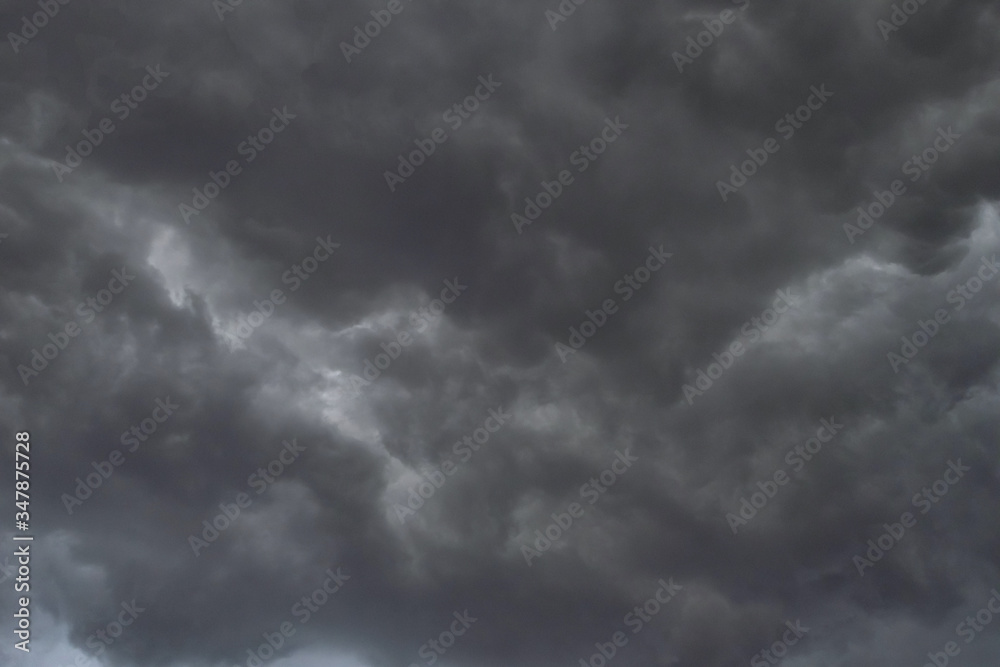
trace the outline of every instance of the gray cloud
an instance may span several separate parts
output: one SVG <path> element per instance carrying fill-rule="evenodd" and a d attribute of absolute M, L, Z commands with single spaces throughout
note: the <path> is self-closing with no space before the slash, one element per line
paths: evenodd
<path fill-rule="evenodd" d="M 0 47 L 0 357 L 0 423 L 32 433 L 32 654 L 0 646 L 11 664 L 67 665 L 84 655 L 114 666 L 213 667 L 239 665 L 287 620 L 297 629 L 266 663 L 281 667 L 450 665 L 579 664 L 624 631 L 611 663 L 725 667 L 750 662 L 798 620 L 810 629 L 782 664 L 912 665 L 955 640 L 964 664 L 984 664 L 999 648 L 989 626 L 967 644 L 957 625 L 983 608 L 1000 579 L 996 563 L 998 302 L 995 281 L 968 282 L 1000 248 L 995 4 L 928 1 L 885 40 L 877 21 L 890 19 L 894 3 L 584 2 L 552 29 L 545 13 L 559 2 L 408 2 L 348 63 L 342 46 L 389 4 L 300 2 L 244 2 L 220 18 L 212 3 L 67 3 L 20 49 Z M 521 552 L 625 448 L 640 460 L 528 567 Z M 180 406 L 70 515 L 62 501 L 167 395 Z M 908 510 L 918 522 L 861 576 L 853 560 Z M 394 508 L 446 461 L 459 463 L 413 517 L 401 523 Z M 781 469 L 789 480 L 734 536 L 727 518 Z M 383 175 L 439 128 L 448 136 L 393 192 Z M 609 298 L 619 308 L 564 364 L 556 348 Z M 725 201 L 716 185 L 772 137 L 781 146 Z M 501 405 L 513 417 L 464 463 L 455 447 Z M 188 542 L 243 492 L 252 500 L 196 558 Z M 914 499 L 959 457 L 971 470 L 924 514 Z M 785 457 L 832 417 L 845 427 L 799 470 Z M 684 588 L 634 634 L 626 619 L 670 577 Z M 520 234 L 511 219 L 566 170 L 573 180 Z M 673 57 L 727 8 L 737 15 L 681 72 Z M 490 75 L 503 84 L 455 129 L 443 115 Z M 304 622 L 292 610 L 339 567 L 351 578 Z M 106 117 L 116 126 L 61 181 L 53 167 L 97 129 Z M 790 135 L 775 125 L 824 84 L 833 95 Z M 660 245 L 673 256 L 638 289 L 615 288 Z M 136 279 L 91 317 L 81 308 L 124 266 Z M 306 451 L 263 488 L 250 482 L 294 438 Z M 906 189 L 858 236 L 844 233 L 897 179 Z M 904 364 L 889 360 L 941 308 L 949 318 Z M 169 73 L 123 119 L 121 100 L 156 66 Z M 609 117 L 629 126 L 592 161 L 579 159 Z M 110 644 L 96 638 L 132 600 L 145 610 Z M 296 116 L 261 149 L 246 149 L 278 108 Z M 180 212 L 216 173 L 223 187 L 187 222 Z M 432 646 L 465 610 L 477 620 L 444 651 Z M 914 164 L 947 127 L 959 137 L 925 169 Z M 2 25 L 15 32 L 37 7 L 2 3 Z M 374 380 L 368 368 L 403 331 L 411 336 Z M 431 310 L 447 279 L 469 287 L 437 313 Z M 789 290 L 797 305 L 771 320 L 776 290 Z M 318 238 L 340 246 L 310 269 Z M 5 582 L 0 606 L 13 614 L 16 598 Z M 234 346 L 241 321 L 253 333 Z M 743 352 L 721 362 L 736 341 Z"/>

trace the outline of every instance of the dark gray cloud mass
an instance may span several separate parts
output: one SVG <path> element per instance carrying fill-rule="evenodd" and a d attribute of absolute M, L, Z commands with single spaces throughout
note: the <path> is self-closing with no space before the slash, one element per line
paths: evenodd
<path fill-rule="evenodd" d="M 16 650 L 14 504 L 3 506 L 2 664 L 111 667 L 504 667 L 676 665 L 680 667 L 996 665 L 1000 641 L 990 604 L 1000 609 L 1000 467 L 997 463 L 1000 395 L 1000 8 L 987 0 L 819 1 L 373 0 L 369 2 L 3 0 L 0 19 L 0 413 L 4 498 L 13 498 L 16 431 L 31 432 L 31 650 Z"/>

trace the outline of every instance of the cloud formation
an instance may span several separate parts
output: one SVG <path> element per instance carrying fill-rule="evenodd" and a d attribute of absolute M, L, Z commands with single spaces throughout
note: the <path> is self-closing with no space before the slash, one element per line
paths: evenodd
<path fill-rule="evenodd" d="M 1000 11 L 986 0 L 803 2 L 496 1 L 90 2 L 0 3 L 7 43 L 0 51 L 0 422 L 7 426 L 2 469 L 14 470 L 13 432 L 31 432 L 33 652 L 16 651 L 8 631 L 0 655 L 12 664 L 142 667 L 313 667 L 636 665 L 836 664 L 914 666 L 955 641 L 963 664 L 986 664 L 1000 649 L 995 629 L 976 616 L 998 587 L 1000 317 L 995 258 L 1000 251 Z M 637 462 L 609 483 L 601 476 L 624 451 Z M 17 601 L 6 581 L 0 601 L 9 623 Z M 934 485 L 961 460 L 961 480 Z M 542 555 L 525 563 L 524 544 Z"/>

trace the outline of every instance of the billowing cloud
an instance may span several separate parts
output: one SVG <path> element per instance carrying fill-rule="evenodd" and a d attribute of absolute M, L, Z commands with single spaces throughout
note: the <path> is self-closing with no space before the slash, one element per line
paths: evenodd
<path fill-rule="evenodd" d="M 0 122 L 0 421 L 5 425 L 4 486 L 14 496 L 15 432 L 30 432 L 30 530 L 3 520 L 3 615 L 14 629 L 17 533 L 30 533 L 31 653 L 7 629 L 0 653 L 10 664 L 136 667 L 522 665 L 916 665 L 943 658 L 984 665 L 1000 648 L 994 626 L 1000 469 L 996 464 L 1000 369 L 1000 93 L 997 6 L 988 2 L 479 2 L 43 2 L 4 6 Z"/>

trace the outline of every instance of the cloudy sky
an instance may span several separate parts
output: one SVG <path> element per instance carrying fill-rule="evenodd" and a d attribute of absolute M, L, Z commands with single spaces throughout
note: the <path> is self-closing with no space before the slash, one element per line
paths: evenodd
<path fill-rule="evenodd" d="M 453 0 L 177 0 L 1 0 L 0 13 L 0 413 L 3 498 L 14 498 L 15 432 L 30 432 L 30 528 L 17 531 L 13 502 L 3 505 L 0 663 L 33 667 L 572 667 L 690 667 L 995 665 L 1000 649 L 998 408 L 1000 404 L 1000 9 L 988 0 L 839 1 Z M 16 574 L 15 533 L 30 535 L 30 654 L 15 648 Z"/>

